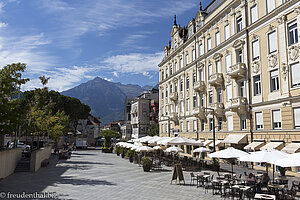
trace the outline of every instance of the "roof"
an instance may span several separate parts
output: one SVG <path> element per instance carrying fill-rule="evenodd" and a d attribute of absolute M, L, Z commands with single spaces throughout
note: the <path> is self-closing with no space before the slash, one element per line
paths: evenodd
<path fill-rule="evenodd" d="M 281 151 L 288 153 L 296 153 L 300 152 L 300 143 L 297 143 L 293 142 L 295 143 L 291 143 L 282 149 Z"/>
<path fill-rule="evenodd" d="M 225 0 L 214 0 L 203 10 L 208 14 L 212 12 L 218 8 L 224 1 L 225 3 Z"/>
<path fill-rule="evenodd" d="M 219 147 L 217 146 L 223 146 L 224 145 L 223 140 L 216 140 L 215 142 L 215 146 Z M 213 147 L 213 143 L 211 143 L 210 142 L 209 147 Z"/>
<path fill-rule="evenodd" d="M 231 134 L 227 136 L 223 141 L 223 143 L 236 144 L 246 144 L 248 143 L 247 138 L 248 140 L 247 134 Z"/>

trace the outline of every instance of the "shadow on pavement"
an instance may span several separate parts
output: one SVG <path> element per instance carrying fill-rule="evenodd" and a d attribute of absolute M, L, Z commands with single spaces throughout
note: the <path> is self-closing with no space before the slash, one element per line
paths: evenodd
<path fill-rule="evenodd" d="M 85 165 L 88 164 L 103 165 L 114 165 L 111 163 L 106 163 L 96 162 L 82 161 L 73 161 L 67 160 L 63 160 L 58 162 L 61 164 L 61 163 L 72 164 L 81 164 Z"/>

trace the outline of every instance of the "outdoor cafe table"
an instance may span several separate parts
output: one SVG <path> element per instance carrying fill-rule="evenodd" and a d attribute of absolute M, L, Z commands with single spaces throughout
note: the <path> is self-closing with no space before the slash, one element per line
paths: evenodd
<path fill-rule="evenodd" d="M 250 186 L 238 185 L 233 185 L 231 188 L 234 190 L 238 190 L 240 194 L 241 197 L 243 197 L 245 192 L 246 191 L 252 188 Z"/>
<path fill-rule="evenodd" d="M 254 197 L 254 199 L 263 199 L 276 200 L 276 196 L 274 195 L 264 194 L 256 193 Z"/>
<path fill-rule="evenodd" d="M 212 180 L 212 182 L 219 183 L 221 186 L 220 193 L 221 191 L 221 195 L 222 197 L 225 192 L 225 187 L 224 186 L 230 183 L 229 182 L 229 181 L 217 179 L 213 179 L 215 180 Z"/>
<path fill-rule="evenodd" d="M 199 174 L 195 175 L 197 176 L 197 187 L 199 187 L 204 186 L 204 182 L 205 182 L 206 180 L 207 182 L 210 177 L 210 175 Z"/>

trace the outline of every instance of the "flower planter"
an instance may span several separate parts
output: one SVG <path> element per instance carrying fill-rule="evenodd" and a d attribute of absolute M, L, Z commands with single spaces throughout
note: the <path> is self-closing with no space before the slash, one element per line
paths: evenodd
<path fill-rule="evenodd" d="M 146 172 L 150 172 L 151 166 L 149 165 L 143 165 L 143 171 Z"/>
<path fill-rule="evenodd" d="M 102 152 L 105 153 L 112 153 L 112 149 L 102 149 Z"/>

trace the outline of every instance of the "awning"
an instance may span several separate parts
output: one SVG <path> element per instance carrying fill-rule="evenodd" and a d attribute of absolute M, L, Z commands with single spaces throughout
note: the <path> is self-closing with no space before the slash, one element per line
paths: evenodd
<path fill-rule="evenodd" d="M 259 149 L 262 150 L 273 150 L 271 149 L 281 150 L 283 148 L 284 142 L 272 142 L 268 143 Z"/>
<path fill-rule="evenodd" d="M 215 142 L 215 146 L 218 147 L 219 147 L 224 145 L 223 140 L 216 140 Z M 213 147 L 213 142 L 209 144 L 209 147 Z"/>
<path fill-rule="evenodd" d="M 247 140 L 248 140 L 247 134 L 231 134 L 227 136 L 223 141 L 223 143 L 236 144 L 247 144 Z"/>
<path fill-rule="evenodd" d="M 206 146 L 213 142 L 213 140 L 207 140 L 203 142 L 202 145 L 202 146 Z"/>
<path fill-rule="evenodd" d="M 258 150 L 262 147 L 264 146 L 265 142 L 259 141 L 255 141 L 251 143 L 244 147 L 244 149 L 253 150 Z"/>
<path fill-rule="evenodd" d="M 290 144 L 283 148 L 281 151 L 288 153 L 296 153 L 300 152 L 300 143 L 290 143 Z"/>

